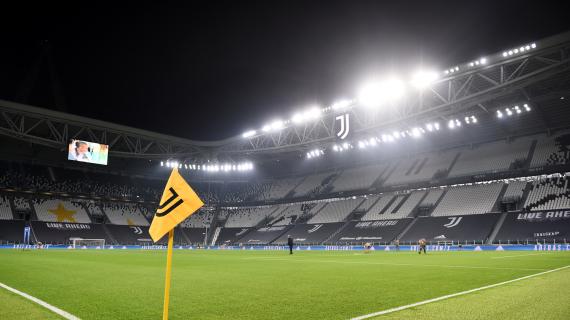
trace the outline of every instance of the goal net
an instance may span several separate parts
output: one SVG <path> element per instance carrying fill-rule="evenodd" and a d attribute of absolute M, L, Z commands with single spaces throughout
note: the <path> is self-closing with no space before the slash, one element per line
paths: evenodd
<path fill-rule="evenodd" d="M 74 249 L 89 248 L 104 249 L 105 243 L 105 239 L 89 239 L 75 238 L 71 238 L 72 242 L 72 246 Z"/>

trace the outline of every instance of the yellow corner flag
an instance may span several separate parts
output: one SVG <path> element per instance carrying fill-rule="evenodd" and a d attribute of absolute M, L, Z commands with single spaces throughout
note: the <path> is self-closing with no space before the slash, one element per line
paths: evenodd
<path fill-rule="evenodd" d="M 168 320 L 169 293 L 170 289 L 172 262 L 172 253 L 174 234 L 174 228 L 180 223 L 204 205 L 201 200 L 179 173 L 176 167 L 174 168 L 168 180 L 158 208 L 149 230 L 149 234 L 155 243 L 167 233 L 169 234 L 168 239 L 164 302 L 163 311 L 163 320 Z"/>
<path fill-rule="evenodd" d="M 179 173 L 177 168 L 174 168 L 169 178 L 162 196 L 156 213 L 150 226 L 149 233 L 154 242 L 159 241 L 163 236 L 205 204 L 202 201 Z"/>

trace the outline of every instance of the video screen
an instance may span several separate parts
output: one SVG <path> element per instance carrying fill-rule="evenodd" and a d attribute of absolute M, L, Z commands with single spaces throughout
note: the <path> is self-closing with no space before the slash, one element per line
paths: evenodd
<path fill-rule="evenodd" d="M 68 152 L 68 160 L 84 162 L 98 164 L 103 165 L 107 165 L 109 148 L 108 145 L 91 142 L 80 140 L 72 140 L 69 145 Z"/>

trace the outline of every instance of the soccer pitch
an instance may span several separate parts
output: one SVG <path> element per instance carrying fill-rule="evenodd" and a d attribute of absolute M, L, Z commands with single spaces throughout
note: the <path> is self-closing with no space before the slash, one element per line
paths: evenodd
<path fill-rule="evenodd" d="M 284 251 L 244 251 L 174 250 L 170 311 L 170 319 L 347 319 L 560 268 L 570 266 L 570 252 L 428 252 L 427 256 L 411 252 L 371 252 L 301 251 L 291 255 Z M 32 251 L 0 250 L 0 282 L 44 301 L 83 319 L 161 319 L 166 251 L 109 250 L 38 250 Z M 569 319 L 570 267 L 557 271 L 440 301 L 380 316 L 373 319 Z M 58 319 L 57 315 L 19 296 L 0 288 L 0 319 Z"/>

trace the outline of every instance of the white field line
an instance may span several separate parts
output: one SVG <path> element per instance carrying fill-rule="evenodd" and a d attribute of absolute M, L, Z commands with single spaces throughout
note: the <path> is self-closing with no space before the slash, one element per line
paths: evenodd
<path fill-rule="evenodd" d="M 366 319 L 399 311 L 423 305 L 447 299 L 467 294 L 496 287 L 515 282 L 523 280 L 545 274 L 562 270 L 570 267 L 570 265 L 562 267 L 526 276 L 502 282 L 473 289 L 468 290 L 435 298 L 419 302 L 398 307 L 385 310 L 356 317 L 350 319 L 352 320 L 359 320 Z"/>
<path fill-rule="evenodd" d="M 299 259 L 273 258 L 253 257 L 241 258 L 247 260 L 255 260 L 278 261 L 305 262 L 325 263 L 348 264 L 378 265 L 397 266 L 424 267 L 435 267 L 448 268 L 471 269 L 480 269 L 503 270 L 510 270 L 533 271 L 542 271 L 547 270 L 542 268 L 522 268 L 500 267 L 476 266 L 454 265 L 446 265 L 424 264 L 417 263 L 419 264 L 390 263 L 376 262 L 354 261 L 321 260 Z"/>
<path fill-rule="evenodd" d="M 0 283 L 0 287 L 1 287 L 9 291 L 25 298 L 43 307 L 48 309 L 53 312 L 66 319 L 73 320 L 79 320 L 81 319 L 65 311 L 58 308 L 30 295 L 13 288 L 2 283 Z"/>
<path fill-rule="evenodd" d="M 505 258 L 522 257 L 526 256 L 543 255 L 548 253 L 531 253 L 533 254 L 528 254 L 512 255 L 496 257 L 492 257 L 491 259 L 501 259 Z"/>

